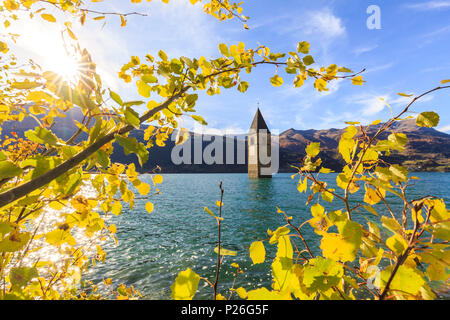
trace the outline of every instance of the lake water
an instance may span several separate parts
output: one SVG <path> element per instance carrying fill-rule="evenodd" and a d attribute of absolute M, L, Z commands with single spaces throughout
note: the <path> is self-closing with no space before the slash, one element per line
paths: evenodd
<path fill-rule="evenodd" d="M 263 286 L 270 287 L 271 283 L 270 265 L 275 253 L 276 247 L 265 242 L 267 253 L 265 263 L 253 266 L 249 257 L 248 248 L 253 241 L 267 239 L 267 228 L 273 230 L 286 223 L 282 215 L 277 213 L 276 205 L 292 217 L 294 224 L 298 225 L 311 217 L 309 207 L 305 207 L 306 198 L 305 194 L 299 194 L 296 188 L 298 178 L 291 180 L 291 174 L 278 174 L 271 179 L 249 180 L 246 174 L 165 174 L 163 183 L 159 187 L 162 194 L 153 196 L 154 211 L 149 215 L 144 208 L 146 200 L 137 200 L 134 209 L 130 210 L 124 205 L 123 215 L 110 217 L 108 222 L 117 224 L 119 244 L 107 243 L 104 247 L 107 253 L 106 264 L 97 264 L 87 275 L 88 279 L 98 282 L 105 278 L 111 277 L 116 282 L 135 286 L 148 299 L 170 299 L 170 287 L 179 272 L 189 267 L 202 277 L 214 282 L 216 263 L 216 255 L 213 251 L 217 244 L 217 225 L 215 219 L 204 211 L 204 205 L 217 213 L 216 201 L 220 199 L 219 182 L 223 181 L 224 195 L 222 238 L 223 248 L 237 251 L 237 256 L 226 256 L 221 271 L 219 291 L 227 297 L 234 278 L 231 262 L 237 262 L 246 273 L 236 279 L 236 288 L 242 286 L 247 289 Z M 409 190 L 408 198 L 412 199 L 429 194 L 444 198 L 448 205 L 450 190 L 450 173 L 412 173 L 419 178 Z M 314 253 L 319 253 L 318 238 L 307 223 L 302 229 L 304 235 Z M 196 299 L 210 299 L 212 295 L 212 288 L 201 279 Z M 321 175 L 329 186 L 335 186 L 336 174 Z M 338 199 L 332 204 L 321 201 L 328 211 L 340 209 Z M 356 220 L 362 219 L 363 212 L 370 220 L 378 219 L 363 210 L 352 217 Z M 144 176 L 143 180 L 151 183 L 150 177 Z M 393 204 L 394 209 L 401 208 Z M 380 206 L 379 213 L 384 212 Z"/>

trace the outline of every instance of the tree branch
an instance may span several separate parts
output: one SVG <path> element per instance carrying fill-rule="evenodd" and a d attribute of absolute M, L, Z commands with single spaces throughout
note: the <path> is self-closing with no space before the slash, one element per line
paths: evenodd
<path fill-rule="evenodd" d="M 133 130 L 135 128 L 131 125 L 128 125 L 112 132 L 101 138 L 73 157 L 67 160 L 53 169 L 48 171 L 40 176 L 25 183 L 0 194 L 0 208 L 5 206 L 21 198 L 31 192 L 49 183 L 66 172 L 80 164 L 104 145 L 114 140 L 116 135 L 121 135 Z M 191 86 L 186 86 L 159 106 L 145 113 L 140 119 L 141 124 L 152 117 L 153 115 L 169 106 L 173 101 L 177 99 L 188 90 Z"/>

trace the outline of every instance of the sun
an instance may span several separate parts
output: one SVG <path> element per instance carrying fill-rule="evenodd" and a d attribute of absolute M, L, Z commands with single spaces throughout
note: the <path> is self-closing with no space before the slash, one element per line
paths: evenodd
<path fill-rule="evenodd" d="M 70 55 L 65 52 L 55 52 L 46 57 L 45 69 L 53 72 L 57 74 L 65 81 L 71 84 L 76 84 L 80 79 L 81 74 L 80 65 L 79 61 L 75 57 Z"/>

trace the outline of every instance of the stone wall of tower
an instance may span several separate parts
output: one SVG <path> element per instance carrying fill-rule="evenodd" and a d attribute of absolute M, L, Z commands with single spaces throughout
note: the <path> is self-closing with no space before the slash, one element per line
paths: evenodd
<path fill-rule="evenodd" d="M 260 156 L 260 149 L 261 143 L 265 143 L 267 150 L 267 157 L 271 157 L 271 134 L 266 130 L 260 130 L 257 132 L 251 132 L 248 137 L 248 177 L 253 179 L 256 178 L 271 178 L 272 176 L 270 171 L 271 165 L 271 161 L 264 164 Z M 264 168 L 268 169 L 264 172 Z"/>
<path fill-rule="evenodd" d="M 260 164 L 259 173 L 259 177 L 264 178 L 270 178 L 272 177 L 271 168 L 271 161 L 270 159 L 269 163 L 265 164 L 262 163 L 262 159 L 258 159 Z M 270 132 L 264 132 L 264 131 L 259 134 L 267 136 L 266 137 L 266 139 L 265 139 L 267 157 L 271 158 L 271 136 Z M 263 170 L 265 168 L 268 170 Z"/>
<path fill-rule="evenodd" d="M 248 148 L 248 157 L 247 161 L 248 167 L 248 177 L 253 179 L 254 178 L 259 178 L 259 158 L 258 154 L 259 152 L 258 145 L 257 140 L 258 142 L 258 135 L 256 131 L 251 131 L 250 135 L 249 133 L 247 144 Z"/>

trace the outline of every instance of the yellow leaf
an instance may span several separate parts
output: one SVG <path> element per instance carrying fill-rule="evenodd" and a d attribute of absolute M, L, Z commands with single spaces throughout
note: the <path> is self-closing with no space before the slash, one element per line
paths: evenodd
<path fill-rule="evenodd" d="M 138 190 L 141 195 L 147 195 L 149 193 L 150 189 L 150 185 L 146 183 L 142 183 L 137 186 L 137 188 Z"/>
<path fill-rule="evenodd" d="M 396 233 L 395 234 L 386 240 L 386 246 L 390 249 L 398 256 L 399 256 L 404 253 L 408 246 L 408 244 L 404 238 L 400 235 Z"/>
<path fill-rule="evenodd" d="M 159 175 L 155 175 L 153 178 L 153 182 L 156 184 L 159 184 L 163 182 L 163 176 Z"/>
<path fill-rule="evenodd" d="M 153 203 L 149 202 L 147 202 L 145 206 L 145 208 L 149 214 L 150 213 L 153 211 L 154 207 Z"/>
<path fill-rule="evenodd" d="M 333 233 L 327 233 L 323 235 L 320 247 L 322 250 L 324 257 L 332 259 L 332 260 L 345 262 L 354 260 L 358 251 L 359 247 L 361 243 L 362 231 L 361 225 L 355 222 L 349 221 L 338 223 L 339 234 Z"/>
<path fill-rule="evenodd" d="M 302 183 L 301 179 L 300 178 L 299 183 L 297 187 L 297 188 L 300 193 L 305 192 L 307 189 L 307 178 L 305 177 Z"/>
<path fill-rule="evenodd" d="M 0 41 L 0 52 L 3 53 L 7 53 L 9 50 L 7 44 L 4 42 Z"/>
<path fill-rule="evenodd" d="M 252 290 L 248 292 L 248 300 L 291 300 L 292 298 L 289 292 L 283 293 L 282 293 L 275 291 L 270 291 L 266 288 L 257 288 L 259 289 Z"/>
<path fill-rule="evenodd" d="M 275 231 L 273 232 L 269 241 L 270 244 L 274 244 L 278 242 L 278 241 L 281 236 L 286 235 L 290 232 L 290 229 L 286 227 L 280 227 Z"/>
<path fill-rule="evenodd" d="M 121 27 L 127 26 L 126 25 L 127 21 L 123 15 L 120 15 L 121 23 Z"/>
<path fill-rule="evenodd" d="M 324 91 L 328 91 L 328 88 L 326 88 L 327 82 L 321 78 L 318 78 L 314 83 L 314 87 L 320 92 Z"/>
<path fill-rule="evenodd" d="M 119 201 L 115 201 L 112 206 L 111 211 L 114 215 L 120 215 L 122 208 L 121 202 Z"/>
<path fill-rule="evenodd" d="M 74 40 L 78 40 L 78 39 L 75 35 L 70 28 L 67 28 L 67 31 L 70 37 Z"/>
<path fill-rule="evenodd" d="M 246 290 L 244 288 L 240 287 L 236 289 L 236 293 L 238 294 L 241 299 L 246 299 L 248 295 Z"/>
<path fill-rule="evenodd" d="M 197 290 L 200 277 L 194 272 L 189 268 L 179 273 L 175 281 L 171 286 L 171 297 L 176 300 L 192 300 Z"/>
<path fill-rule="evenodd" d="M 66 243 L 71 246 L 75 245 L 76 243 L 75 237 L 74 239 L 69 230 L 57 229 L 55 230 L 50 232 L 45 235 L 46 241 L 50 244 L 54 245 L 55 246 L 60 246 L 65 243 Z"/>
<path fill-rule="evenodd" d="M 265 257 L 266 253 L 264 245 L 262 241 L 256 241 L 252 243 L 249 250 L 250 252 L 250 258 L 252 259 L 253 263 L 253 264 L 257 264 L 262 263 L 265 261 Z"/>
<path fill-rule="evenodd" d="M 294 283 L 293 280 L 296 276 L 293 272 L 293 250 L 290 238 L 288 235 L 284 235 L 279 238 L 278 244 L 278 248 L 276 256 L 272 264 L 273 285 L 273 289 L 283 292 L 287 289 Z"/>
<path fill-rule="evenodd" d="M 230 250 L 222 248 L 221 246 L 220 248 L 220 255 L 224 255 L 223 256 L 227 255 L 236 256 L 238 252 Z M 215 249 L 214 247 L 214 252 L 217 253 L 219 252 L 218 248 L 220 247 L 216 247 Z"/>
<path fill-rule="evenodd" d="M 357 76 L 353 78 L 352 79 L 352 84 L 355 85 L 362 85 L 364 81 L 363 82 L 363 77 L 361 76 Z"/>
<path fill-rule="evenodd" d="M 53 22 L 52 23 L 56 22 L 56 20 L 54 16 L 50 14 L 41 14 L 41 17 L 45 20 L 49 22 Z"/>
<path fill-rule="evenodd" d="M 270 77 L 270 82 L 271 82 L 273 86 L 278 87 L 282 85 L 283 84 L 283 80 L 280 76 L 276 75 L 274 75 L 271 79 Z"/>
<path fill-rule="evenodd" d="M 366 186 L 366 192 L 364 198 L 364 202 L 365 202 L 371 205 L 377 204 L 381 199 L 381 198 L 377 192 L 377 191 L 369 187 L 368 189 Z"/>
<path fill-rule="evenodd" d="M 109 226 L 108 230 L 112 233 L 116 233 L 117 231 L 117 229 L 115 225 L 113 224 Z"/>

